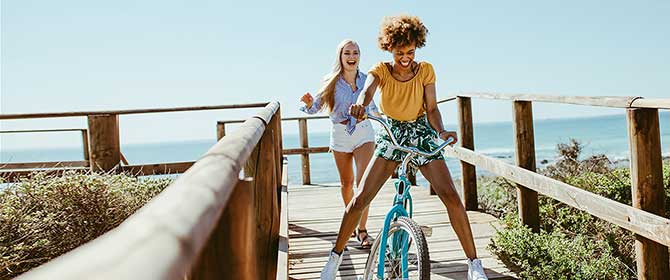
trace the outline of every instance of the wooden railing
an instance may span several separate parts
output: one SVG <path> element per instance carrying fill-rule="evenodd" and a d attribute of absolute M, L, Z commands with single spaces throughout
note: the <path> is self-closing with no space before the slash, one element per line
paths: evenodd
<path fill-rule="evenodd" d="M 283 155 L 301 155 L 302 183 L 303 185 L 307 185 L 311 184 L 310 159 L 310 154 L 317 153 L 325 153 L 329 152 L 329 147 L 325 146 L 317 147 L 309 147 L 309 137 L 307 124 L 308 120 L 313 120 L 328 119 L 328 116 L 310 116 L 306 117 L 294 117 L 281 119 L 285 122 L 294 121 L 298 121 L 300 144 L 300 148 L 283 149 Z M 240 123 L 244 120 L 225 120 L 217 122 L 217 134 L 219 138 L 224 136 L 226 133 L 226 128 L 228 124 Z"/>
<path fill-rule="evenodd" d="M 460 159 L 462 166 L 462 183 L 464 203 L 469 211 L 477 208 L 477 182 L 475 167 L 483 168 L 516 183 L 518 190 L 518 207 L 521 221 L 537 233 L 540 222 L 538 200 L 538 194 L 547 196 L 626 229 L 636 234 L 636 260 L 639 279 L 666 279 L 670 273 L 668 250 L 670 243 L 670 220 L 661 216 L 665 214 L 665 195 L 662 168 L 661 147 L 658 109 L 670 109 L 670 99 L 646 99 L 639 97 L 591 97 L 569 96 L 524 95 L 477 93 L 465 93 L 443 100 L 439 103 L 456 100 L 458 105 L 460 143 L 458 147 L 450 147 L 446 149 L 447 155 Z M 626 205 L 536 173 L 532 106 L 532 102 L 543 102 L 625 108 L 627 113 L 631 163 L 633 206 Z M 497 159 L 474 152 L 471 98 L 511 100 L 513 104 L 516 166 L 509 164 Z"/>
<path fill-rule="evenodd" d="M 194 161 L 150 164 L 129 165 L 121 151 L 120 144 L 118 119 L 119 115 L 161 113 L 190 111 L 259 108 L 269 103 L 254 103 L 250 104 L 241 104 L 206 106 L 165 108 L 95 111 L 13 114 L 0 114 L 0 120 L 32 119 L 39 118 L 87 117 L 88 129 L 25 130 L 4 131 L 1 133 L 29 133 L 75 131 L 81 131 L 84 154 L 84 161 L 78 161 L 20 163 L 0 163 L 0 175 L 6 181 L 14 181 L 39 169 L 42 171 L 59 172 L 70 170 L 79 170 L 106 171 L 114 169 L 135 174 L 152 175 L 176 173 L 182 173 L 193 165 Z"/>
<path fill-rule="evenodd" d="M 70 167 L 89 167 L 88 133 L 87 129 L 41 129 L 37 130 L 1 130 L 0 134 L 14 134 L 37 133 L 79 132 L 80 132 L 82 140 L 83 161 L 71 161 L 49 162 L 32 162 L 10 163 L 0 163 L 0 169 L 28 169 L 47 168 Z"/>
<path fill-rule="evenodd" d="M 287 231 L 285 192 L 286 184 L 286 166 L 283 161 L 279 104 L 273 101 L 255 116 L 246 120 L 239 129 L 218 141 L 207 153 L 198 160 L 161 193 L 116 228 L 102 236 L 68 253 L 22 275 L 18 279 L 156 279 L 273 279 L 287 270 L 286 250 L 282 251 L 281 244 L 287 245 L 280 237 L 280 231 Z M 105 119 L 106 127 L 114 124 L 113 119 Z M 245 177 L 240 179 L 239 174 L 243 169 Z M 278 269 L 277 263 L 283 264 Z"/>

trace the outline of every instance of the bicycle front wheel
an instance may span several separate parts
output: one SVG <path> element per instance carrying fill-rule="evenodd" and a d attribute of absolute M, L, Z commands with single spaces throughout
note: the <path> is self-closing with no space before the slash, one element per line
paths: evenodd
<path fill-rule="evenodd" d="M 430 279 L 430 263 L 428 249 L 424 234 L 417 223 L 407 217 L 400 217 L 391 224 L 387 236 L 387 240 L 385 248 L 381 248 L 382 234 L 379 234 L 372 247 L 366 263 L 364 274 L 364 280 L 383 279 Z M 385 254 L 383 277 L 379 278 L 379 254 Z"/>

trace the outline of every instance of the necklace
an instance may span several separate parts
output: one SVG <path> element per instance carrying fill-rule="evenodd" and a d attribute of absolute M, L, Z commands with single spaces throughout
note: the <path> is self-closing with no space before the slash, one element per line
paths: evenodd
<path fill-rule="evenodd" d="M 358 72 L 357 72 L 353 82 L 350 82 L 345 79 L 343 74 L 343 77 L 342 77 L 345 82 L 349 85 L 353 92 L 355 92 L 357 90 L 356 81 L 356 77 L 358 76 Z"/>

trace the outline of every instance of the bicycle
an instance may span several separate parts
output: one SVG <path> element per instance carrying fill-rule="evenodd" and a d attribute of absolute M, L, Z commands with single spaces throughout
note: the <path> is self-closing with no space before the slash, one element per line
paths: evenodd
<path fill-rule="evenodd" d="M 455 141 L 451 137 L 430 153 L 425 153 L 413 147 L 400 146 L 383 118 L 372 116 L 366 117 L 381 124 L 391 140 L 393 148 L 407 153 L 398 170 L 398 177 L 394 183 L 396 191 L 392 208 L 387 213 L 383 227 L 372 246 L 367 260 L 363 279 L 411 279 L 430 279 L 430 261 L 427 244 L 423 230 L 412 218 L 413 206 L 410 191 L 410 183 L 406 175 L 409 162 L 418 155 L 429 157 L 438 153 L 448 145 Z M 410 252 L 410 248 L 415 248 L 415 252 Z"/>

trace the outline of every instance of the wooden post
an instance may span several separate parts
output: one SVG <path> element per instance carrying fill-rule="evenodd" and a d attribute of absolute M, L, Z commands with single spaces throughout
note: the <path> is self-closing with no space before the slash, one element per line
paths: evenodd
<path fill-rule="evenodd" d="M 515 152 L 516 161 L 518 166 L 531 171 L 536 171 L 536 166 L 534 140 L 534 135 L 532 109 L 532 103 L 529 101 L 513 101 L 514 115 Z M 539 233 L 539 216 L 538 193 L 517 183 L 518 208 L 521 221 L 535 232 Z"/>
<path fill-rule="evenodd" d="M 225 135 L 225 127 L 226 123 L 224 122 L 219 121 L 218 123 L 217 121 L 217 140 L 218 140 L 222 139 Z"/>
<path fill-rule="evenodd" d="M 311 184 L 310 172 L 310 168 L 309 153 L 303 153 L 301 157 L 302 171 L 302 180 L 304 185 L 308 185 Z M 307 125 L 307 120 L 303 118 L 299 119 L 299 124 L 300 144 L 302 148 L 309 148 L 308 142 Z"/>
<path fill-rule="evenodd" d="M 255 228 L 253 224 L 253 203 L 252 199 L 253 191 L 249 178 L 238 182 L 219 220 L 218 224 L 210 236 L 197 262 L 192 269 L 190 279 L 196 280 L 213 279 L 257 279 L 256 268 Z"/>
<path fill-rule="evenodd" d="M 633 206 L 640 209 L 659 215 L 665 215 L 665 197 L 662 174 L 662 162 L 658 109 L 627 109 L 627 117 L 629 134 L 631 161 L 631 175 Z M 637 234 L 635 244 L 638 279 L 644 280 L 651 279 L 666 279 L 670 273 L 668 247 L 662 245 Z"/>
<path fill-rule="evenodd" d="M 89 149 L 88 132 L 88 130 L 86 129 L 84 129 L 81 131 L 82 135 L 82 138 L 83 154 L 85 162 L 90 160 L 89 151 L 90 147 Z"/>
<path fill-rule="evenodd" d="M 281 119 L 281 108 L 278 108 L 268 126 L 274 133 L 274 142 L 275 146 L 274 148 L 275 152 L 276 174 L 276 178 L 279 178 L 276 185 L 278 193 L 282 192 L 281 191 L 281 183 L 283 164 L 283 145 Z M 281 201 L 278 195 L 279 202 Z"/>
<path fill-rule="evenodd" d="M 118 122 L 118 115 L 112 114 L 108 115 L 88 115 L 88 125 L 90 152 L 90 167 L 91 171 L 101 171 L 106 172 L 112 170 L 119 165 L 120 159 L 120 146 Z"/>
<path fill-rule="evenodd" d="M 459 130 L 459 138 L 460 146 L 474 151 L 474 134 L 472 114 L 471 99 L 468 97 L 457 97 L 458 110 Z M 462 184 L 462 197 L 466 210 L 478 210 L 477 185 L 477 180 L 475 166 L 461 160 Z"/>
<path fill-rule="evenodd" d="M 252 152 L 250 157 L 244 168 L 245 176 L 254 178 L 253 186 L 254 192 L 254 207 L 256 231 L 255 240 L 256 244 L 257 270 L 257 279 L 270 279 L 276 276 L 276 263 L 278 250 L 279 208 L 278 183 L 280 179 L 276 177 L 276 166 L 281 164 L 276 162 L 276 156 L 275 149 L 276 145 L 274 140 L 276 132 L 272 127 L 272 119 L 267 126 L 264 133 L 256 147 Z"/>

